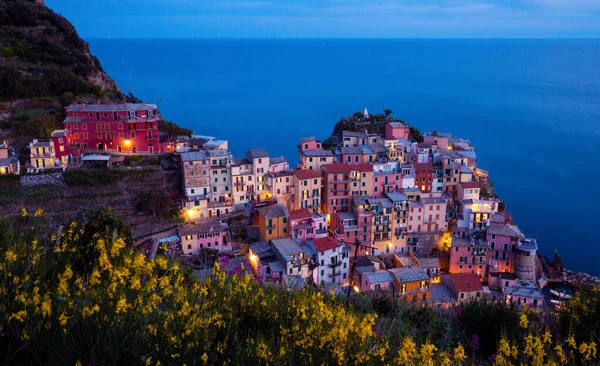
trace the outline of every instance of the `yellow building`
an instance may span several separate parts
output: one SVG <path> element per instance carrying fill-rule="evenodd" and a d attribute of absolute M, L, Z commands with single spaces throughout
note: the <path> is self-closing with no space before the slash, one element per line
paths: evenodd
<path fill-rule="evenodd" d="M 272 240 L 288 238 L 290 236 L 289 231 L 289 212 L 286 206 L 282 204 L 278 204 L 259 208 L 259 221 L 258 223 L 260 236 L 263 241 L 268 242 Z"/>
<path fill-rule="evenodd" d="M 293 191 L 294 195 L 293 202 L 293 209 L 295 210 L 305 208 L 314 213 L 321 213 L 322 177 L 314 171 L 309 169 L 296 169 L 294 172 L 294 182 Z"/>

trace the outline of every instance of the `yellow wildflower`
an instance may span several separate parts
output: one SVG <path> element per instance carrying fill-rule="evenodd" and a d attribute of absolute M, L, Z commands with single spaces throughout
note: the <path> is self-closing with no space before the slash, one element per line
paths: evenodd
<path fill-rule="evenodd" d="M 85 318 L 90 316 L 99 311 L 99 306 L 97 305 L 93 305 L 95 306 L 89 306 L 84 308 L 82 312 L 83 317 Z"/>
<path fill-rule="evenodd" d="M 571 347 L 573 348 L 577 348 L 576 342 L 572 334 L 567 340 L 567 344 Z"/>
<path fill-rule="evenodd" d="M 26 217 L 28 215 L 27 211 L 25 207 L 22 207 L 21 212 L 22 217 Z"/>
<path fill-rule="evenodd" d="M 206 353 L 205 351 L 201 357 L 201 361 L 202 360 L 204 364 L 207 364 L 208 359 L 208 355 Z"/>
<path fill-rule="evenodd" d="M 527 316 L 525 312 L 521 312 L 519 324 L 520 327 L 527 330 L 529 322 Z"/>
<path fill-rule="evenodd" d="M 546 330 L 543 337 L 543 343 L 548 344 L 550 344 L 552 339 L 552 337 L 550 332 L 547 328 Z"/>
<path fill-rule="evenodd" d="M 127 304 L 126 299 L 124 298 L 120 298 L 117 303 L 116 306 L 116 313 L 120 313 L 126 310 Z"/>
<path fill-rule="evenodd" d="M 17 256 L 15 252 L 9 249 L 5 253 L 6 258 L 9 263 L 12 262 L 14 262 L 17 258 Z"/>
<path fill-rule="evenodd" d="M 36 210 L 34 216 L 37 217 L 41 216 L 43 213 L 43 209 L 39 208 L 37 209 Z"/>
<path fill-rule="evenodd" d="M 59 322 L 62 327 L 65 327 L 69 318 L 68 315 L 67 317 L 64 311 L 59 317 Z"/>
<path fill-rule="evenodd" d="M 45 295 L 41 306 L 42 312 L 42 316 L 45 318 L 50 316 L 51 314 L 51 300 L 49 296 L 47 295 Z"/>
<path fill-rule="evenodd" d="M 588 361 L 596 357 L 596 346 L 595 342 L 591 341 L 589 344 L 585 342 L 582 342 L 579 347 L 579 351 L 582 355 L 586 361 Z"/>
<path fill-rule="evenodd" d="M 554 348 L 554 349 L 561 364 L 565 364 L 567 362 L 567 358 L 565 352 L 560 344 L 557 344 Z"/>
<path fill-rule="evenodd" d="M 462 344 L 458 344 L 458 345 L 454 350 L 454 360 L 461 362 L 465 360 L 466 358 L 464 347 L 463 348 Z"/>

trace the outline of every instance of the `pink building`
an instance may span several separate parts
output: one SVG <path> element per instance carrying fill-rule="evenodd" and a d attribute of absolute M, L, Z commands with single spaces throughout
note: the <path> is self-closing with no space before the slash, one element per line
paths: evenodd
<path fill-rule="evenodd" d="M 299 146 L 299 151 L 316 150 L 322 150 L 322 144 L 321 142 L 316 140 L 314 136 L 310 136 L 308 137 L 302 138 L 301 137 Z"/>
<path fill-rule="evenodd" d="M 425 163 L 414 163 L 415 177 L 415 187 L 419 188 L 422 193 L 429 193 L 432 191 L 433 177 L 433 166 L 431 162 L 427 162 Z"/>
<path fill-rule="evenodd" d="M 290 211 L 289 224 L 290 230 L 290 237 L 294 238 L 301 244 L 305 244 L 307 240 L 315 240 L 315 239 L 327 237 L 327 219 L 326 215 L 315 213 L 311 213 L 307 208 L 305 208 Z"/>
<path fill-rule="evenodd" d="M 492 272 L 514 272 L 515 254 L 517 244 L 521 241 L 524 237 L 517 225 L 496 223 L 492 222 L 486 231 L 486 240 L 489 244 L 489 249 L 487 255 L 488 262 L 490 266 L 489 271 Z"/>
<path fill-rule="evenodd" d="M 477 274 L 482 281 L 485 277 L 487 265 L 487 243 L 480 241 L 475 241 L 465 229 L 461 231 L 456 231 L 453 233 L 451 246 L 449 256 L 449 273 L 466 273 Z"/>
<path fill-rule="evenodd" d="M 443 149 L 444 150 L 448 149 L 450 145 L 449 138 L 448 136 L 436 134 L 434 135 L 429 133 L 424 136 L 424 141 L 422 141 L 426 144 L 429 144 L 435 146 L 439 149 Z"/>
<path fill-rule="evenodd" d="M 352 212 L 348 213 L 337 213 L 333 214 L 332 224 L 335 235 L 341 240 L 347 243 L 352 244 L 358 239 L 358 229 L 357 219 L 356 215 Z"/>
<path fill-rule="evenodd" d="M 228 252 L 232 250 L 230 230 L 227 224 L 219 221 L 214 221 L 197 224 L 189 224 L 178 228 L 178 232 L 181 239 L 182 250 L 184 254 L 191 255 L 199 253 L 203 249 L 213 249 L 222 252 Z"/>
<path fill-rule="evenodd" d="M 386 193 L 399 191 L 402 187 L 402 174 L 398 171 L 395 170 L 391 171 L 386 171 L 380 170 L 374 172 L 373 181 L 373 196 L 381 198 L 385 197 Z"/>
<path fill-rule="evenodd" d="M 388 122 L 385 127 L 385 139 L 409 139 L 409 126 L 404 124 L 400 122 Z"/>
<path fill-rule="evenodd" d="M 379 271 L 371 272 L 366 272 L 362 273 L 362 279 L 360 285 L 360 290 L 363 291 L 388 290 L 394 290 L 394 275 L 386 270 Z"/>
<path fill-rule="evenodd" d="M 169 150 L 169 144 L 160 142 L 158 126 L 161 118 L 156 105 L 152 104 L 136 103 L 138 104 L 117 104 L 113 105 L 99 104 L 95 105 L 75 104 L 66 107 L 66 117 L 64 121 L 65 129 L 71 130 L 73 144 L 79 144 L 82 150 L 91 149 L 106 150 L 115 152 L 136 153 L 157 153 Z"/>
<path fill-rule="evenodd" d="M 52 132 L 52 138 L 54 145 L 55 151 L 55 155 L 58 165 L 64 166 L 70 160 L 74 158 L 78 158 L 81 154 L 79 145 L 73 144 L 72 139 L 72 132 L 68 129 L 61 130 L 56 130 Z"/>

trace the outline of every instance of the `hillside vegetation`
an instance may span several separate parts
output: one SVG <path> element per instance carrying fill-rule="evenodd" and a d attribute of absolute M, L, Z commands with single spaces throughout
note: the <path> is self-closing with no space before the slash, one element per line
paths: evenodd
<path fill-rule="evenodd" d="M 201 283 L 186 269 L 162 256 L 150 261 L 131 248 L 130 231 L 110 211 L 102 210 L 81 215 L 67 222 L 60 232 L 48 233 L 44 227 L 47 218 L 39 209 L 34 213 L 23 210 L 20 217 L 12 221 L 0 220 L 0 353 L 7 364 L 107 365 L 166 364 L 200 365 L 204 364 L 275 365 L 323 364 L 470 365 L 493 364 L 497 365 L 596 364 L 599 331 L 600 299 L 597 293 L 575 297 L 560 313 L 547 315 L 527 309 L 522 311 L 500 304 L 474 302 L 440 310 L 399 306 L 383 297 L 357 296 L 350 301 L 308 289 L 291 292 L 258 283 L 251 276 L 228 276 L 216 266 L 212 277 Z"/>
<path fill-rule="evenodd" d="M 32 0 L 5 0 L 0 2 L 0 99 L 32 98 L 46 96 L 61 96 L 66 92 L 74 95 L 87 94 L 101 95 L 106 94 L 122 97 L 115 82 L 105 74 L 98 59 L 90 53 L 88 44 L 80 38 L 70 22 L 47 7 Z"/>

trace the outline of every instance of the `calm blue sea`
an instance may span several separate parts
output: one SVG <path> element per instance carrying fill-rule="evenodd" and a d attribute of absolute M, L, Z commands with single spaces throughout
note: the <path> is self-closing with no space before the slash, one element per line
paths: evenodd
<path fill-rule="evenodd" d="M 295 166 L 299 160 L 296 145 L 299 138 L 309 134 L 325 139 L 340 118 L 367 107 L 372 114 L 391 107 L 395 115 L 424 131 L 432 130 L 447 131 L 470 140 L 477 148 L 479 166 L 490 171 L 492 181 L 523 231 L 537 237 L 543 254 L 552 255 L 555 248 L 559 250 L 569 268 L 597 274 L 600 257 L 600 194 L 598 190 L 600 160 L 600 40 L 119 40 L 91 40 L 92 50 L 121 88 L 149 101 L 158 102 L 163 116 L 202 134 L 228 139 L 233 153 L 241 157 L 249 147 L 266 147 L 272 156 L 283 154 Z"/>

